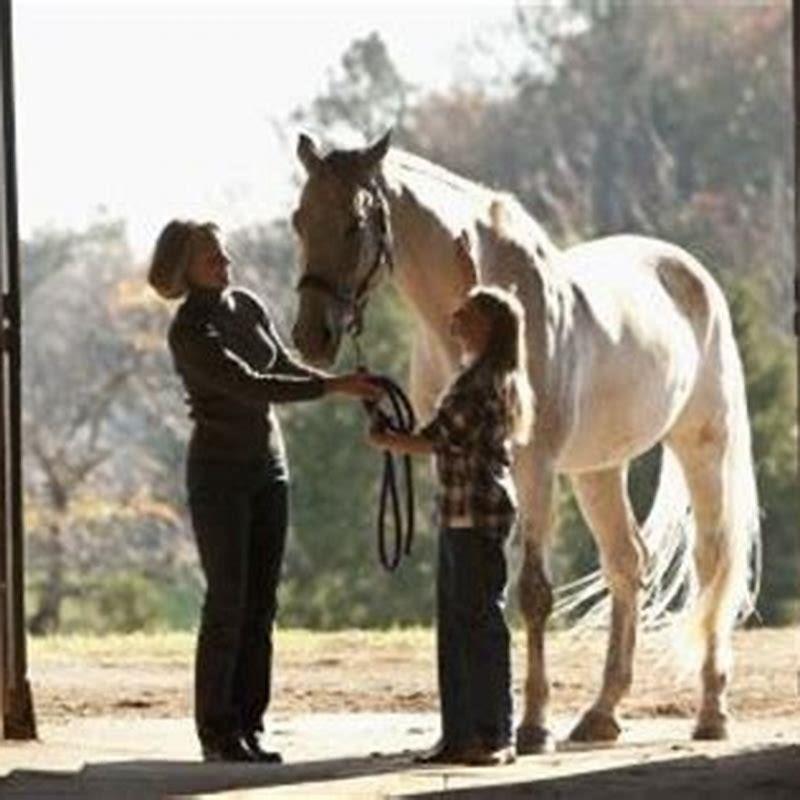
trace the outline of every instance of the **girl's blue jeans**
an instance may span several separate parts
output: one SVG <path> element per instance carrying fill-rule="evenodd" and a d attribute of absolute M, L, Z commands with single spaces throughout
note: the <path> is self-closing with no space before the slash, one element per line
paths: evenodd
<path fill-rule="evenodd" d="M 512 740 L 512 708 L 510 654 L 510 634 L 505 618 L 507 571 L 504 545 L 507 534 L 479 529 L 444 529 L 440 531 L 437 584 L 437 630 L 438 672 L 442 722 L 442 738 L 448 746 L 458 748 L 478 744 L 494 749 L 509 745 Z"/>

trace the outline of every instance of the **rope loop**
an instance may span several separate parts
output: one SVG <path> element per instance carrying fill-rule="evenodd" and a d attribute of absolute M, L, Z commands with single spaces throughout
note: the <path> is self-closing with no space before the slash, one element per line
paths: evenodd
<path fill-rule="evenodd" d="M 387 450 L 383 454 L 384 463 L 380 487 L 377 522 L 377 543 L 379 562 L 389 572 L 395 571 L 401 563 L 403 556 L 411 553 L 415 531 L 413 470 L 411 455 L 401 455 L 405 503 L 401 505 L 401 494 L 394 454 Z M 410 400 L 402 388 L 389 377 L 378 375 L 373 378 L 385 390 L 381 403 L 365 402 L 364 407 L 377 428 L 399 433 L 412 433 L 416 425 L 416 419 Z M 393 541 L 391 551 L 387 544 L 387 512 L 391 506 Z"/>

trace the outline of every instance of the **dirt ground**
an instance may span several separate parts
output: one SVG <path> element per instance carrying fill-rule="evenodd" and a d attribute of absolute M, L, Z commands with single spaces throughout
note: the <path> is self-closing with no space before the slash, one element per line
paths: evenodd
<path fill-rule="evenodd" d="M 271 709 L 274 713 L 345 712 L 411 712 L 437 710 L 433 632 L 425 630 L 378 633 L 355 631 L 323 634 L 279 631 L 276 644 L 275 684 Z M 48 723 L 79 716 L 190 717 L 192 712 L 192 638 L 187 635 L 174 647 L 154 653 L 146 638 L 135 638 L 107 651 L 95 648 L 31 648 L 30 668 L 37 718 Z M 731 712 L 740 720 L 800 716 L 799 694 L 800 638 L 796 629 L 769 629 L 738 632 L 735 638 L 736 665 L 730 692 Z M 641 640 L 636 659 L 634 687 L 620 709 L 623 718 L 691 718 L 695 706 L 696 682 L 691 674 L 680 674 L 664 641 L 650 636 Z M 563 716 L 573 714 L 590 702 L 600 682 L 604 655 L 605 635 L 597 633 L 580 639 L 559 632 L 547 638 L 552 713 Z M 524 635 L 514 637 L 514 688 L 517 713 L 521 710 L 521 689 L 525 674 Z"/>
<path fill-rule="evenodd" d="M 554 754 L 523 757 L 503 768 L 417 767 L 408 755 L 432 743 L 438 734 L 434 639 L 431 630 L 321 633 L 282 631 L 277 635 L 274 697 L 266 733 L 287 759 L 282 767 L 200 764 L 192 719 L 192 634 L 31 640 L 30 674 L 41 738 L 36 742 L 5 743 L 0 750 L 0 797 L 118 798 L 245 797 L 417 796 L 485 800 L 503 797 L 582 798 L 589 800 L 635 798 L 705 800 L 710 797 L 781 800 L 800 797 L 800 705 L 798 701 L 799 631 L 791 629 L 742 631 L 734 638 L 737 664 L 729 698 L 736 721 L 728 742 L 693 742 L 689 738 L 697 688 L 695 678 L 674 668 L 674 655 L 663 639 L 646 636 L 639 644 L 633 690 L 620 709 L 624 735 L 616 746 L 575 746 L 563 741 L 577 712 L 592 700 L 603 670 L 605 635 L 595 634 L 582 639 L 562 633 L 548 636 L 548 659 L 552 690 L 553 726 L 560 744 Z M 514 682 L 517 715 L 522 710 L 521 685 L 525 675 L 523 635 L 514 639 Z"/>

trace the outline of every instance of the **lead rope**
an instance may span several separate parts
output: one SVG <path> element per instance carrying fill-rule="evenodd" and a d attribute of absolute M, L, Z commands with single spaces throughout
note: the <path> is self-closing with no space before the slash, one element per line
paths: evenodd
<path fill-rule="evenodd" d="M 401 506 L 395 455 L 386 449 L 383 453 L 383 469 L 380 487 L 377 522 L 377 545 L 379 561 L 387 572 L 394 572 L 400 564 L 404 555 L 410 555 L 415 532 L 415 506 L 412 461 L 410 455 L 402 455 L 405 490 L 405 515 Z M 372 422 L 373 428 L 401 433 L 412 433 L 416 425 L 416 419 L 410 400 L 402 388 L 391 378 L 377 374 L 373 379 L 385 390 L 381 401 L 364 401 L 363 405 Z M 357 370 L 367 371 L 363 350 L 359 342 L 360 330 L 350 330 L 351 339 L 355 350 Z M 390 500 L 392 510 L 394 541 L 390 554 L 387 545 L 387 511 Z"/>

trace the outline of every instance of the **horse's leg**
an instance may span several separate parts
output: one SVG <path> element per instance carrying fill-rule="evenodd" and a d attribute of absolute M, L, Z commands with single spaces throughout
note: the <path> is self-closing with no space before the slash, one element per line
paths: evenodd
<path fill-rule="evenodd" d="M 572 482 L 583 514 L 597 541 L 602 566 L 612 597 L 611 625 L 602 685 L 599 695 L 569 735 L 572 741 L 613 741 L 619 736 L 620 728 L 615 717 L 616 706 L 630 687 L 638 618 L 638 597 L 644 560 L 634 517 L 628 500 L 626 482 L 627 466 L 573 476 Z"/>
<path fill-rule="evenodd" d="M 519 580 L 519 596 L 521 611 L 526 623 L 528 667 L 525 688 L 525 708 L 522 720 L 517 732 L 517 751 L 522 754 L 541 753 L 554 749 L 554 739 L 547 726 L 547 708 L 549 696 L 549 685 L 546 672 L 544 645 L 545 624 L 553 606 L 553 593 L 547 570 L 545 555 L 551 525 L 555 483 L 555 476 L 551 467 L 531 458 L 522 458 L 518 462 L 516 480 L 520 492 L 522 511 L 522 524 L 521 539 L 524 551 L 522 568 Z"/>
<path fill-rule="evenodd" d="M 670 445 L 682 465 L 692 500 L 697 532 L 694 550 L 694 560 L 700 598 L 713 581 L 722 579 L 718 573 L 725 560 L 725 553 L 721 551 L 720 527 L 723 513 L 724 493 L 724 469 L 725 433 L 717 426 L 709 425 L 681 431 L 670 439 Z M 727 736 L 726 690 L 731 665 L 730 632 L 701 617 L 699 632 L 702 638 L 703 654 L 701 672 L 702 691 L 701 704 L 693 736 L 699 739 L 721 739 Z"/>

